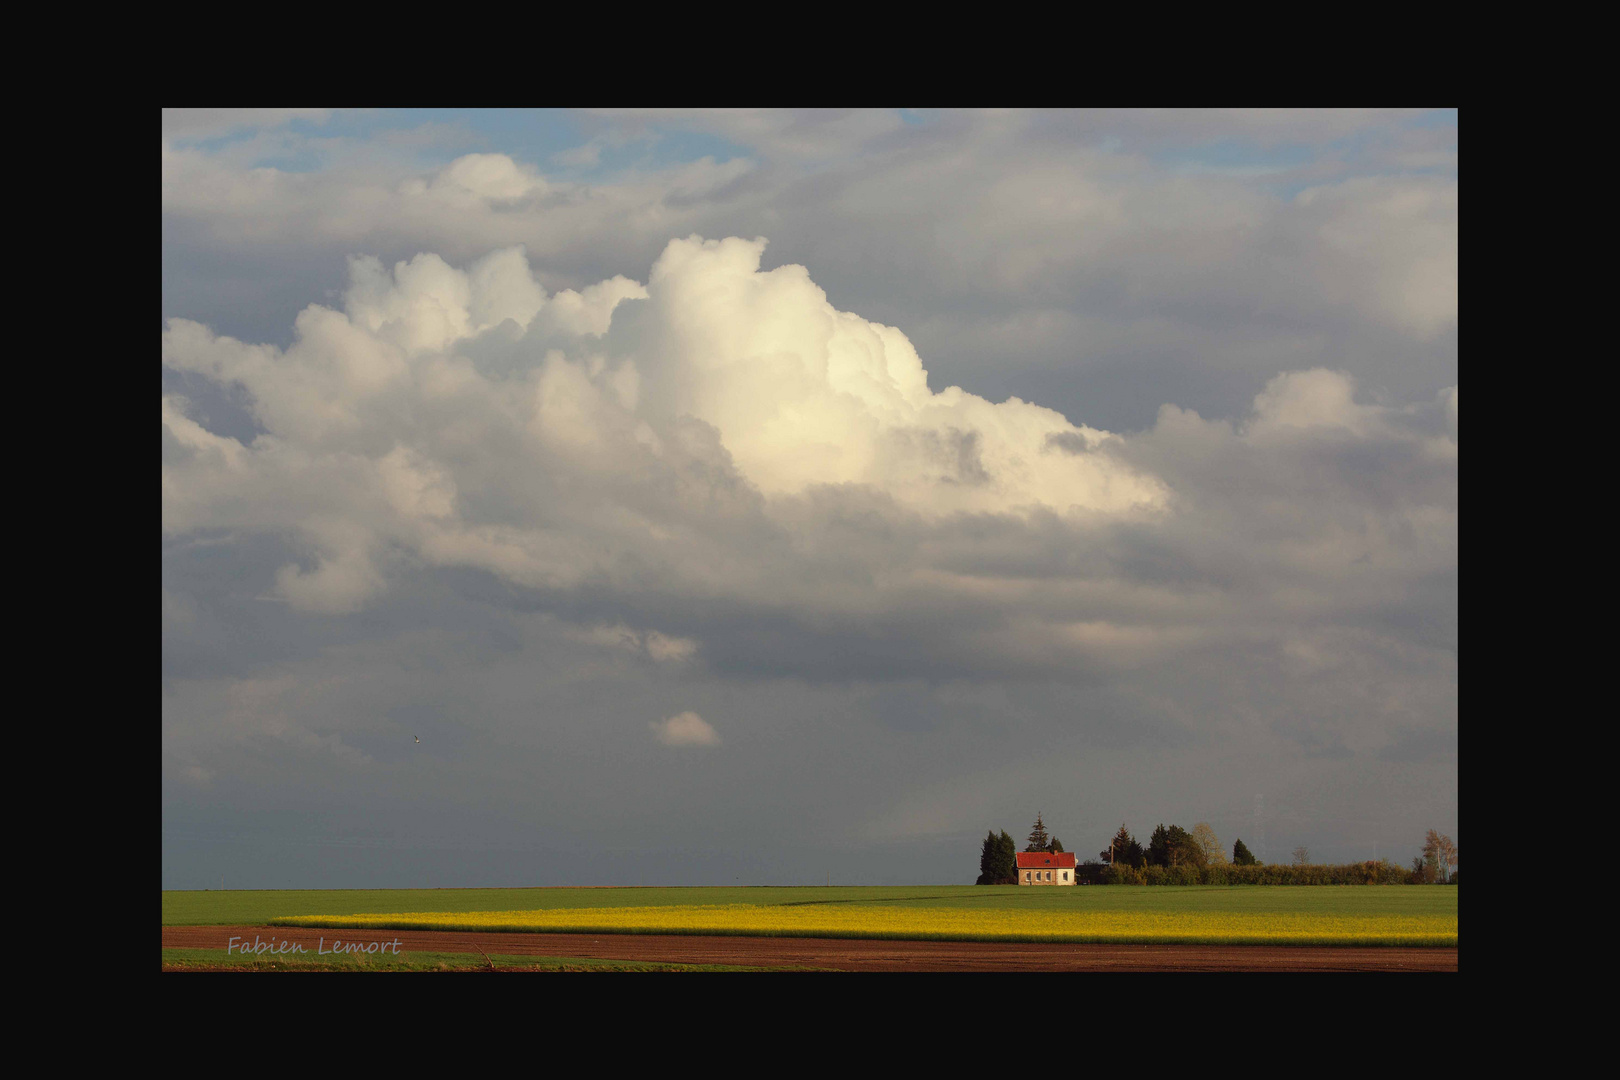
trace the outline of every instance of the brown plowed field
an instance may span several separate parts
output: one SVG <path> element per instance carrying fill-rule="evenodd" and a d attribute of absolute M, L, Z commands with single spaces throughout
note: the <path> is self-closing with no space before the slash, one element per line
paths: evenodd
<path fill-rule="evenodd" d="M 162 947 L 224 949 L 231 937 L 303 944 L 312 957 L 322 937 L 328 950 L 334 938 L 358 942 L 401 940 L 400 952 L 477 953 L 598 958 L 648 962 L 814 968 L 865 971 L 1458 971 L 1457 948 L 1147 945 L 1113 945 L 861 940 L 724 936 L 485 933 L 441 931 L 364 931 L 255 926 L 163 926 Z"/>

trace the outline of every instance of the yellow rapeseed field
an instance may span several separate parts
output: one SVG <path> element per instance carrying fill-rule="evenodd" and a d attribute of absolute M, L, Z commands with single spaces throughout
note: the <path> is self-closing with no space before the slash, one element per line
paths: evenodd
<path fill-rule="evenodd" d="M 290 917 L 273 920 L 275 924 L 354 928 L 529 932 L 712 934 L 892 939 L 1106 943 L 1257 944 L 1457 946 L 1456 914 L 1355 915 L 1299 912 L 1195 912 L 1022 910 L 864 905 L 725 905 L 608 907 L 479 912 L 416 912 Z"/>

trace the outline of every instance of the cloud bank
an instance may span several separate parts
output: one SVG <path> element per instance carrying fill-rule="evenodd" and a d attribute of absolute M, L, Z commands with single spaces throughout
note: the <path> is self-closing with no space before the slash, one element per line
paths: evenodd
<path fill-rule="evenodd" d="M 1328 638 L 1393 634 L 1414 601 L 1425 603 L 1456 587 L 1456 388 L 1427 405 L 1392 407 L 1359 402 L 1349 376 L 1321 369 L 1275 375 L 1236 425 L 1166 404 L 1152 429 L 1127 437 L 1069 422 L 1061 413 L 1013 398 L 997 404 L 954 387 L 936 390 L 903 332 L 833 308 L 802 266 L 760 270 L 764 240 L 672 240 L 643 285 L 618 277 L 576 292 L 546 293 L 519 249 L 500 249 L 461 270 L 428 253 L 386 269 L 374 259 L 354 258 L 343 310 L 306 307 L 289 349 L 241 343 L 180 319 L 163 331 L 164 364 L 245 393 L 258 434 L 248 443 L 207 430 L 179 396 L 164 396 L 163 528 L 169 538 L 205 531 L 278 538 L 291 548 L 262 595 L 317 616 L 361 612 L 399 581 L 436 568 L 486 572 L 581 625 L 580 635 L 655 656 L 821 679 L 864 672 L 1107 673 L 1261 645 L 1287 658 L 1335 655 Z M 1455 625 L 1429 627 L 1433 647 L 1454 641 Z"/>
<path fill-rule="evenodd" d="M 166 114 L 163 152 L 164 316 L 194 316 L 234 335 L 286 344 L 287 318 L 311 300 L 310 283 L 340 291 L 344 253 L 370 250 L 391 263 L 430 250 L 461 266 L 494 249 L 521 242 L 555 289 L 644 272 L 673 236 L 771 236 L 773 258 L 810 267 L 839 307 L 905 330 L 936 372 L 936 388 L 954 383 L 998 401 L 1018 395 L 1115 431 L 1145 427 L 1165 400 L 1230 418 L 1242 412 L 1257 379 L 1281 369 L 1326 365 L 1410 399 L 1456 383 L 1458 193 L 1455 119 L 1418 110 L 1123 111 L 1090 112 L 800 113 L 581 113 L 583 146 L 527 159 L 504 139 L 430 122 L 355 139 L 345 115 L 272 125 L 213 144 L 197 136 L 244 123 L 245 113 Z M 685 139 L 702 148 L 670 159 L 655 152 Z"/>
<path fill-rule="evenodd" d="M 1212 821 L 1221 837 L 1363 858 L 1436 827 L 1455 836 L 1458 726 L 1456 115 L 1371 112 L 401 114 L 297 111 L 166 112 L 163 157 L 163 766 L 165 885 L 207 886 L 218 858 L 261 886 L 972 880 L 978 839 L 1043 811 L 1071 849 L 1161 821 Z M 712 754 L 666 744 L 688 714 L 725 737 Z"/>

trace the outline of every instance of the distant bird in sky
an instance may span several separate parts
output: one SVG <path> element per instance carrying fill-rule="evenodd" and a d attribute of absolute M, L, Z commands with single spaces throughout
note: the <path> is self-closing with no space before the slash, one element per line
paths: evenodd
<path fill-rule="evenodd" d="M 420 738 L 416 736 L 413 736 L 414 740 L 415 738 L 415 743 L 419 744 L 420 742 Z"/>

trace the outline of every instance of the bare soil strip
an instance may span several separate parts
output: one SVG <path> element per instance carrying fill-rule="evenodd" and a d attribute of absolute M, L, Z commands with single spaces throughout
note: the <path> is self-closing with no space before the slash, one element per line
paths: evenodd
<path fill-rule="evenodd" d="M 723 936 L 490 933 L 446 931 L 363 930 L 250 926 L 163 926 L 162 947 L 226 949 L 229 940 L 303 944 L 310 958 L 322 947 L 330 952 L 335 940 L 363 943 L 400 940 L 400 951 L 579 957 L 651 962 L 782 967 L 787 966 L 854 971 L 1268 971 L 1280 972 L 1385 971 L 1458 971 L 1457 948 L 1050 944 L 987 942 L 897 941 Z"/>

